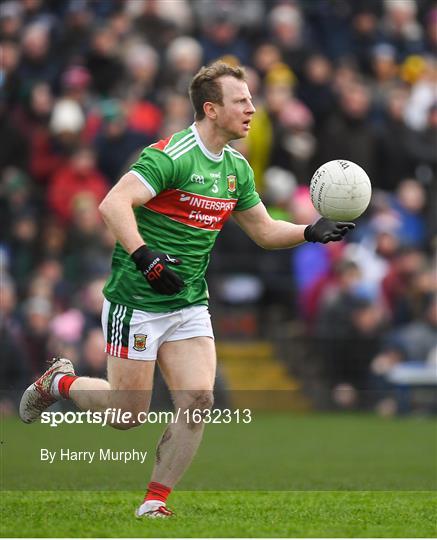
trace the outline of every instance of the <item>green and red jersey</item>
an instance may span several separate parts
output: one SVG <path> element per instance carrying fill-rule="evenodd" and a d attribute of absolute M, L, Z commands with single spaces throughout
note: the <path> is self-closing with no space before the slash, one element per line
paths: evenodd
<path fill-rule="evenodd" d="M 172 296 L 161 295 L 154 291 L 135 266 L 129 255 L 118 242 L 115 248 L 112 261 L 112 271 L 104 289 L 104 295 L 109 301 L 145 311 L 158 312 L 174 311 L 188 306 L 208 303 L 208 293 L 205 275 L 211 251 L 219 232 L 234 210 L 246 210 L 261 202 L 255 188 L 252 169 L 244 157 L 228 144 L 220 154 L 212 154 L 203 144 L 194 124 L 187 129 L 177 133 L 144 149 L 138 161 L 132 166 L 131 171 L 152 193 L 153 197 L 148 203 L 135 209 L 135 213 L 139 231 L 150 250 L 165 252 L 183 260 L 182 265 L 170 267 L 181 276 L 187 286 L 179 293 Z"/>

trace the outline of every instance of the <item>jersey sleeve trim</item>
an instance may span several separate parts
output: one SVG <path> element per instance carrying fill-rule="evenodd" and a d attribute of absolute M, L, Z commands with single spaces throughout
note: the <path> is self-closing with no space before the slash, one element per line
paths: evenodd
<path fill-rule="evenodd" d="M 258 200 L 255 200 L 250 203 L 246 203 L 248 204 L 243 208 L 236 208 L 232 211 L 235 212 L 242 212 L 248 210 L 261 203 L 261 200 L 258 195 Z"/>
<path fill-rule="evenodd" d="M 155 188 L 138 172 L 132 169 L 129 172 L 136 176 L 150 191 L 152 193 L 153 197 L 156 197 L 157 194 Z"/>

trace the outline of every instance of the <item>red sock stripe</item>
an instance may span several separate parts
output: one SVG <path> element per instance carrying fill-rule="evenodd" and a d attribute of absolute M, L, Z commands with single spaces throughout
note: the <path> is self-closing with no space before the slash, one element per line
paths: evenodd
<path fill-rule="evenodd" d="M 60 379 L 58 383 L 58 389 L 60 394 L 63 398 L 68 399 L 69 395 L 70 387 L 72 383 L 79 377 L 72 375 L 67 374 L 60 378 Z"/>
<path fill-rule="evenodd" d="M 158 500 L 164 503 L 166 502 L 167 498 L 173 489 L 157 482 L 149 482 L 147 492 L 145 496 L 145 501 L 150 500 Z"/>

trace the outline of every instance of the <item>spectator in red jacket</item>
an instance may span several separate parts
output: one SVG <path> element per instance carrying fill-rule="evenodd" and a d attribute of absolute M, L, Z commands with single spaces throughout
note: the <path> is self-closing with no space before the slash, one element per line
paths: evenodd
<path fill-rule="evenodd" d="M 79 146 L 72 154 L 67 164 L 59 169 L 52 178 L 50 184 L 48 191 L 47 199 L 48 205 L 60 220 L 63 224 L 69 224 L 71 220 L 74 204 L 77 197 L 86 194 L 90 194 L 95 197 L 97 204 L 101 201 L 108 190 L 108 185 L 106 179 L 97 169 L 95 163 L 95 155 L 92 149 L 87 146 Z"/>
<path fill-rule="evenodd" d="M 426 264 L 426 259 L 425 255 L 419 248 L 411 246 L 400 247 L 393 260 L 388 271 L 381 284 L 383 296 L 387 304 L 394 325 L 401 325 L 410 323 L 415 317 L 417 299 L 414 294 L 414 283 L 419 273 L 423 272 Z"/>

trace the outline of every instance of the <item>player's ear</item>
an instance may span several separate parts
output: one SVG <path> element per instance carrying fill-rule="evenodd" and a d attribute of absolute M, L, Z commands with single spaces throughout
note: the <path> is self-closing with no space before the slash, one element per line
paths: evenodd
<path fill-rule="evenodd" d="M 217 117 L 216 105 L 212 102 L 205 102 L 203 106 L 203 111 L 204 109 L 205 116 L 214 121 Z"/>

